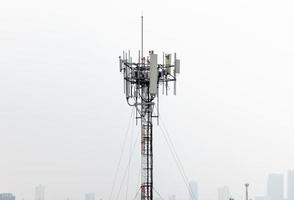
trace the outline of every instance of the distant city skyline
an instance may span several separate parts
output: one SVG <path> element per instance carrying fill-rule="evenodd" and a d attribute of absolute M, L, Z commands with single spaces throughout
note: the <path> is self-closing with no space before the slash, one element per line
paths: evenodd
<path fill-rule="evenodd" d="M 294 170 L 288 170 L 284 173 L 272 173 L 268 174 L 266 184 L 265 183 L 266 188 L 266 192 L 264 195 L 254 196 L 254 198 L 250 192 L 249 194 L 249 199 L 260 200 L 292 200 L 293 191 L 294 175 Z M 231 199 L 238 200 L 242 200 L 245 196 L 242 198 L 235 197 L 231 195 L 229 186 L 224 185 L 217 189 L 217 195 L 216 200 L 227 200 Z M 190 181 L 189 184 L 190 191 L 187 191 L 188 196 L 191 196 L 191 192 L 194 196 L 192 198 L 190 197 L 187 199 L 198 200 L 203 200 L 199 196 L 199 183 L 195 181 Z M 35 200 L 45 200 L 45 186 L 41 184 L 35 187 Z M 21 197 L 17 198 L 11 193 L 0 193 L 0 200 L 19 200 L 24 199 Z M 93 192 L 89 192 L 84 194 L 84 200 L 96 200 L 96 194 Z M 167 196 L 167 200 L 177 200 L 176 194 L 170 194 Z M 287 178 L 286 185 L 284 184 L 285 180 L 285 173 Z M 162 200 L 162 198 L 158 196 L 157 200 Z M 251 183 L 252 187 L 254 187 L 254 183 Z M 140 199 L 139 194 L 136 199 Z M 244 187 L 244 185 L 240 185 L 240 187 Z M 69 200 L 68 196 L 66 199 Z M 284 189 L 287 188 L 287 190 Z"/>

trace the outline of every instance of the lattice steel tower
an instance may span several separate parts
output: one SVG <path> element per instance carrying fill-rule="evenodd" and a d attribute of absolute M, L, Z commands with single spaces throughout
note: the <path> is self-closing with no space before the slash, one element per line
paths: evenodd
<path fill-rule="evenodd" d="M 163 94 L 167 95 L 169 90 L 173 89 L 176 95 L 176 76 L 180 71 L 180 60 L 176 58 L 176 54 L 175 53 L 172 60 L 172 54 L 167 54 L 163 53 L 163 59 L 162 64 L 158 64 L 158 55 L 153 52 L 155 51 L 149 51 L 149 55 L 144 58 L 143 45 L 143 16 L 141 16 L 141 51 L 138 52 L 138 62 L 134 62 L 129 52 L 123 52 L 123 56 L 119 58 L 120 72 L 122 72 L 124 79 L 124 90 L 127 102 L 130 106 L 134 106 L 136 109 L 136 122 L 140 118 L 141 126 L 141 200 L 153 200 L 153 145 L 152 136 L 153 126 L 152 119 L 157 117 L 157 123 L 159 123 L 159 90 L 161 89 Z M 171 87 L 171 82 L 173 82 L 173 86 Z"/>

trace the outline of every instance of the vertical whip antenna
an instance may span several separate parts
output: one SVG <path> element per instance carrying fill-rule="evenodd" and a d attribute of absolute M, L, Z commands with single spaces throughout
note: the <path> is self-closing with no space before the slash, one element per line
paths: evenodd
<path fill-rule="evenodd" d="M 143 50 L 143 12 L 142 10 L 141 19 L 141 59 L 143 59 L 143 53 L 144 55 Z"/>

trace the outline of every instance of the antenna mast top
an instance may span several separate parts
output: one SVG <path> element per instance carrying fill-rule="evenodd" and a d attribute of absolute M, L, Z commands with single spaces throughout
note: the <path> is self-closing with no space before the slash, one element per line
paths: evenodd
<path fill-rule="evenodd" d="M 143 54 L 144 56 L 143 49 L 143 12 L 142 10 L 141 19 L 141 57 L 143 60 Z"/>

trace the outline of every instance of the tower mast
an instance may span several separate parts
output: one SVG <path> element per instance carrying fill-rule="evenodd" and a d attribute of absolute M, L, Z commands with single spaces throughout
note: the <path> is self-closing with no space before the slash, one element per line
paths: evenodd
<path fill-rule="evenodd" d="M 152 102 L 151 97 L 149 93 L 149 84 L 142 85 L 141 108 L 141 200 L 153 200 L 153 130 L 152 115 L 154 106 L 154 102 Z M 141 53 L 142 65 L 145 67 L 143 48 L 143 14 L 141 17 Z"/>
<path fill-rule="evenodd" d="M 141 53 L 139 50 L 139 55 L 138 62 L 133 62 L 129 51 L 128 53 L 123 52 L 123 57 L 119 56 L 120 68 L 120 72 L 122 72 L 124 79 L 124 89 L 127 102 L 130 106 L 134 106 L 136 109 L 136 120 L 141 119 L 141 184 L 140 188 L 141 192 L 141 200 L 153 200 L 153 124 L 152 119 L 160 117 L 158 109 L 155 109 L 155 104 L 158 108 L 159 100 L 159 84 L 163 84 L 163 93 L 168 94 L 168 82 L 174 82 L 174 95 L 176 91 L 176 77 L 180 70 L 180 60 L 176 58 L 176 54 L 174 54 L 174 62 L 171 61 L 171 54 L 164 54 L 165 62 L 164 64 L 158 64 L 158 56 L 153 51 L 149 51 L 149 55 L 144 58 L 143 45 L 143 14 L 141 17 Z"/>

